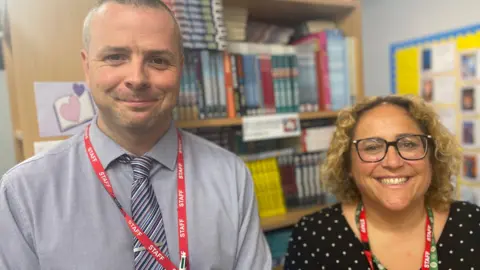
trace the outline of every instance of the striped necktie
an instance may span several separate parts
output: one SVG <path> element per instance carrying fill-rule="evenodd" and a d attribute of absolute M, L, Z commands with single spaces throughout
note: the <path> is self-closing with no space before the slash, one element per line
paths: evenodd
<path fill-rule="evenodd" d="M 161 211 L 152 186 L 149 180 L 150 171 L 153 165 L 153 159 L 149 157 L 143 156 L 142 157 L 130 158 L 130 162 L 133 169 L 133 176 L 134 180 L 132 186 L 131 199 L 132 217 L 136 223 L 153 242 L 157 244 L 162 252 L 169 258 L 166 236 Z M 136 270 L 153 269 L 155 270 L 164 269 L 149 252 L 145 250 L 143 246 L 138 239 L 134 236 L 134 258 Z"/>

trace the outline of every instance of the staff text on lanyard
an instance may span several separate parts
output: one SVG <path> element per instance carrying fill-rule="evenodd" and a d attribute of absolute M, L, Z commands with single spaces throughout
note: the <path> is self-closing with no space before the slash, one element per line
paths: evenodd
<path fill-rule="evenodd" d="M 431 208 L 427 207 L 427 214 L 425 228 L 425 246 L 423 254 L 423 258 L 421 270 L 438 270 L 438 259 L 437 255 L 435 239 L 433 233 L 433 226 L 434 222 L 433 215 Z M 365 209 L 361 203 L 357 205 L 356 216 L 356 223 L 360 233 L 360 239 L 364 247 L 364 253 L 366 257 L 370 267 L 370 269 L 375 270 L 374 265 L 375 263 L 380 270 L 386 270 L 386 268 L 382 266 L 377 259 L 372 253 L 370 249 L 367 226 L 366 217 L 366 213 Z"/>
<path fill-rule="evenodd" d="M 188 238 L 187 227 L 186 204 L 186 187 L 184 173 L 184 162 L 182 136 L 179 130 L 177 129 L 178 144 L 177 145 L 177 155 L 178 160 L 177 165 L 177 178 L 178 182 L 177 197 L 178 227 L 179 248 L 180 258 L 180 266 L 178 269 L 167 256 L 166 257 L 154 243 L 141 229 L 125 211 L 115 196 L 110 180 L 95 151 L 90 139 L 89 133 L 90 129 L 90 125 L 88 125 L 85 131 L 84 138 L 85 146 L 87 154 L 99 180 L 116 204 L 126 221 L 126 222 L 132 233 L 141 243 L 150 254 L 167 270 L 182 270 L 187 269 L 188 261 Z"/>

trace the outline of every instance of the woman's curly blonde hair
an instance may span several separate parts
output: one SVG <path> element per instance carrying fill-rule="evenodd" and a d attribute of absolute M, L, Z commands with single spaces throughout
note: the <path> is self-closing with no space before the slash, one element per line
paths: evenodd
<path fill-rule="evenodd" d="M 347 203 L 358 202 L 360 198 L 360 193 L 353 180 L 349 176 L 351 162 L 350 157 L 353 134 L 359 118 L 367 111 L 381 104 L 387 103 L 399 106 L 407 110 L 412 117 L 419 125 L 424 132 L 432 136 L 434 143 L 429 149 L 430 155 L 432 166 L 432 180 L 426 195 L 426 204 L 438 209 L 447 209 L 454 198 L 454 190 L 451 179 L 458 174 L 461 164 L 461 147 L 457 140 L 439 120 L 438 116 L 433 107 L 425 103 L 419 96 L 395 95 L 368 98 L 352 107 L 339 112 L 336 122 L 336 129 L 334 133 L 328 150 L 326 159 L 322 165 L 322 180 L 327 188 L 341 202 Z"/>

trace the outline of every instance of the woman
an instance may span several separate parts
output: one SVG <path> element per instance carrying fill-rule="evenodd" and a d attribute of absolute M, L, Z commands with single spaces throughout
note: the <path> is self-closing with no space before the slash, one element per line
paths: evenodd
<path fill-rule="evenodd" d="M 480 208 L 473 204 L 453 200 L 454 192 L 451 180 L 459 171 L 461 159 L 461 148 L 452 134 L 440 123 L 434 110 L 419 97 L 390 96 L 369 99 L 339 114 L 334 135 L 323 166 L 322 180 L 340 202 L 303 218 L 295 225 L 289 245 L 284 269 L 387 269 L 391 270 L 430 269 L 450 269 L 459 270 L 480 269 Z"/>

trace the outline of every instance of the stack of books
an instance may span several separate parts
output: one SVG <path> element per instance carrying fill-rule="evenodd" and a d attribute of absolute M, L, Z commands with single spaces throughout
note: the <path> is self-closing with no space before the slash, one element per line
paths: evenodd
<path fill-rule="evenodd" d="M 197 49 L 224 50 L 226 47 L 226 29 L 224 21 L 223 8 L 222 0 L 164 0 L 164 2 L 173 12 L 179 24 L 184 44 L 184 48 Z"/>
<path fill-rule="evenodd" d="M 225 7 L 224 11 L 225 23 L 227 31 L 227 41 L 246 41 L 246 34 L 248 14 L 248 9 L 239 7 Z"/>

